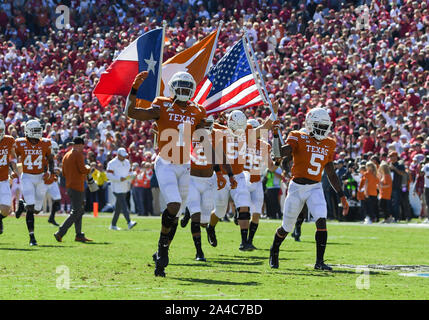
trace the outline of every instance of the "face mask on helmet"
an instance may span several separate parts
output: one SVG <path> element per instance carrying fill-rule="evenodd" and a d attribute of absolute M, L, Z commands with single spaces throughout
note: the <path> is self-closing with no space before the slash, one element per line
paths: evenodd
<path fill-rule="evenodd" d="M 313 110 L 313 112 L 307 116 L 306 123 L 306 128 L 312 137 L 318 140 L 322 140 L 328 137 L 331 127 L 332 123 L 330 119 L 329 114 L 324 110 Z"/>
<path fill-rule="evenodd" d="M 170 89 L 170 94 L 174 94 L 175 100 L 181 101 L 185 102 L 191 99 L 195 91 L 196 87 L 195 83 L 192 78 L 192 76 L 186 73 L 181 74 L 177 74 L 173 76 L 169 83 Z"/>
<path fill-rule="evenodd" d="M 35 122 L 30 121 L 30 122 L 26 124 L 25 131 L 25 136 L 29 138 L 40 139 L 42 138 L 42 129 L 41 125 L 37 121 Z"/>

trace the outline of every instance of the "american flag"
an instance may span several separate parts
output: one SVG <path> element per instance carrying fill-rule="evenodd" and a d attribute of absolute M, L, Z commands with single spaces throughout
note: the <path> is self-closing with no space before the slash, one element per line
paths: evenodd
<path fill-rule="evenodd" d="M 242 38 L 227 52 L 217 64 L 211 67 L 208 73 L 205 77 L 199 84 L 194 95 L 193 101 L 203 106 L 206 110 L 208 114 L 233 109 L 239 109 L 257 106 L 264 104 L 261 96 L 256 85 L 244 43 L 244 38 Z"/>

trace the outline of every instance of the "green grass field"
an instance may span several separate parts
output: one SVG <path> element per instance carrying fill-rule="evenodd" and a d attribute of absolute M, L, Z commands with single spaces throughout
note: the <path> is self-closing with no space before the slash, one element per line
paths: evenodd
<path fill-rule="evenodd" d="M 300 299 L 429 299 L 429 278 L 402 276 L 401 273 L 418 272 L 429 272 L 429 228 L 400 225 L 362 225 L 346 223 L 328 223 L 328 244 L 325 256 L 327 263 L 334 267 L 334 272 L 313 271 L 315 256 L 314 223 L 304 223 L 301 243 L 289 238 L 282 245 L 280 255 L 280 268 L 276 270 L 269 269 L 268 258 L 274 230 L 279 226 L 280 220 L 262 220 L 253 244 L 260 249 L 249 252 L 239 252 L 240 235 L 238 228 L 234 223 L 221 222 L 217 227 L 218 247 L 214 248 L 208 244 L 205 230 L 203 230 L 203 247 L 207 263 L 194 261 L 195 252 L 189 226 L 185 230 L 179 226 L 170 250 L 170 265 L 166 268 L 167 278 L 154 277 L 152 255 L 156 249 L 160 226 L 160 218 L 133 218 L 139 223 L 132 231 L 127 230 L 122 216 L 118 225 L 124 229 L 120 231 L 109 231 L 110 215 L 104 215 L 94 218 L 86 214 L 83 223 L 85 234 L 94 239 L 95 243 L 87 244 L 75 242 L 73 226 L 60 244 L 52 237 L 57 228 L 47 223 L 47 217 L 37 217 L 35 222 L 38 247 L 29 247 L 24 216 L 16 220 L 14 216 L 4 219 L 5 231 L 0 237 L 0 296 L 4 299 L 122 299 L 189 300 L 270 299 L 277 300 Z M 367 277 L 353 266 L 372 265 Z M 69 289 L 65 288 L 63 280 L 67 275 L 64 270 L 69 270 Z M 408 266 L 390 271 L 388 265 Z M 367 289 L 357 287 L 357 283 L 367 285 Z M 59 216 L 56 221 L 62 222 L 66 216 Z"/>

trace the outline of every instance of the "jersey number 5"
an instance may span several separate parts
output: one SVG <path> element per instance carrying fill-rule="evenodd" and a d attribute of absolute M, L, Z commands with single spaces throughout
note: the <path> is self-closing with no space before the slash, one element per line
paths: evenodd
<path fill-rule="evenodd" d="M 319 174 L 321 170 L 321 163 L 317 161 L 317 159 L 324 160 L 324 155 L 320 154 L 312 153 L 310 161 L 311 166 L 315 168 L 315 170 L 311 169 L 313 168 L 308 168 L 307 171 L 310 175 L 315 175 L 315 176 L 319 175 Z"/>

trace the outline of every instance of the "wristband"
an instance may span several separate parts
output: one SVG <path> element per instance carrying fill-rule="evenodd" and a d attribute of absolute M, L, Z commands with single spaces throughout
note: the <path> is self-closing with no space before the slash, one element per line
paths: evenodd
<path fill-rule="evenodd" d="M 216 163 L 213 167 L 213 168 L 216 173 L 220 172 L 220 166 L 217 164 Z"/>
<path fill-rule="evenodd" d="M 233 177 L 235 175 L 231 172 L 228 173 L 229 178 Z"/>
<path fill-rule="evenodd" d="M 130 94 L 135 95 L 137 94 L 137 89 L 136 89 L 133 87 L 132 86 L 130 93 Z"/>

